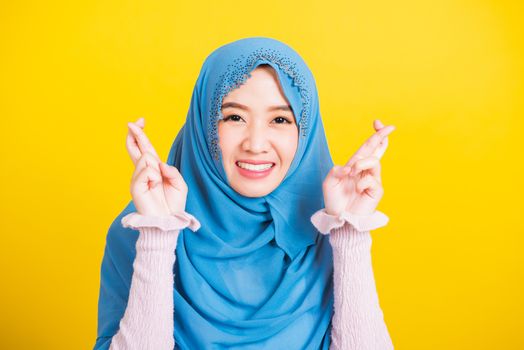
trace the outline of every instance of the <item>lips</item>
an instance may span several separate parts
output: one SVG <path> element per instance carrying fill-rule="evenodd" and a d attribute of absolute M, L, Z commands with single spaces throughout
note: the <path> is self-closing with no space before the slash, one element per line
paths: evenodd
<path fill-rule="evenodd" d="M 271 173 L 275 166 L 275 162 L 262 161 L 244 160 L 240 160 L 236 162 L 237 170 L 243 177 L 251 179 L 259 179 L 267 176 Z M 248 169 L 241 167 L 238 163 L 240 162 L 245 163 L 253 166 L 263 164 L 271 164 L 270 168 L 264 169 Z"/>
<path fill-rule="evenodd" d="M 236 162 L 240 162 L 247 163 L 256 165 L 263 164 L 267 164 L 272 163 L 274 165 L 275 163 L 270 161 L 264 160 L 256 160 L 244 159 L 240 159 Z"/>
<path fill-rule="evenodd" d="M 236 162 L 237 167 L 251 171 L 258 172 L 264 171 L 271 168 L 276 164 L 272 163 L 268 163 L 258 164 L 257 165 L 249 163 L 246 163 L 238 161 L 239 162 Z"/>

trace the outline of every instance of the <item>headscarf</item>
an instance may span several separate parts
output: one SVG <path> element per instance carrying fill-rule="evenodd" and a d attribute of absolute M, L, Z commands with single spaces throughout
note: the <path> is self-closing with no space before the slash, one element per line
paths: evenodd
<path fill-rule="evenodd" d="M 326 236 L 319 233 L 309 220 L 312 214 L 323 207 L 322 181 L 333 166 L 320 114 L 317 89 L 313 76 L 303 59 L 289 46 L 275 39 L 263 37 L 253 37 L 238 40 L 219 47 L 205 59 L 194 88 L 186 120 L 172 144 L 167 163 L 178 168 L 188 186 L 186 210 L 200 221 L 201 227 L 196 233 L 186 228 L 181 230 L 177 243 L 174 269 L 174 289 L 175 349 L 329 349 L 333 310 L 333 264 L 331 247 Z M 238 193 L 230 186 L 224 170 L 218 140 L 218 120 L 222 118 L 221 105 L 227 93 L 243 84 L 260 64 L 268 64 L 274 68 L 285 96 L 290 103 L 298 125 L 299 139 L 296 154 L 283 180 L 275 190 L 262 197 L 246 197 Z M 97 349 L 103 349 L 117 331 L 127 303 L 138 232 L 121 226 L 120 218 L 135 210 L 132 200 L 112 224 L 107 235 L 106 246 L 102 263 L 99 301 Z"/>

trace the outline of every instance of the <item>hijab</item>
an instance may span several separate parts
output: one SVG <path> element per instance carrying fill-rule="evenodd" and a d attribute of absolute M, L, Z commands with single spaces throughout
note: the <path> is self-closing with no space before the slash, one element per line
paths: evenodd
<path fill-rule="evenodd" d="M 318 95 L 313 75 L 302 58 L 289 46 L 275 39 L 264 37 L 252 37 L 238 40 L 219 47 L 205 59 L 193 90 L 188 114 L 171 147 L 167 163 L 178 168 L 188 186 L 186 210 L 200 221 L 201 227 L 196 233 L 187 228 L 180 231 L 175 252 L 174 277 L 174 312 L 176 349 L 329 349 L 333 303 L 333 268 L 332 251 L 328 239 L 317 231 L 310 221 L 312 214 L 323 207 L 322 182 L 333 165 L 320 115 Z M 246 197 L 238 193 L 230 186 L 223 167 L 217 129 L 218 120 L 222 118 L 221 105 L 225 95 L 245 82 L 255 68 L 265 63 L 274 68 L 285 96 L 290 103 L 298 125 L 299 139 L 296 153 L 285 177 L 276 189 L 263 197 Z M 94 349 L 102 349 L 116 332 L 126 307 L 133 270 L 132 265 L 136 254 L 135 245 L 139 232 L 121 225 L 120 218 L 135 210 L 132 200 L 113 222 L 108 232 L 102 265 L 98 317 L 98 338 Z"/>

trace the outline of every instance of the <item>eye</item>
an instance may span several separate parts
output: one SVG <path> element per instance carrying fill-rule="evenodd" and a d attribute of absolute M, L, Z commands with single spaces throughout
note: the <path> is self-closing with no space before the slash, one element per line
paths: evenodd
<path fill-rule="evenodd" d="M 278 117 L 273 120 L 276 121 L 277 124 L 291 124 L 293 123 L 286 118 L 284 117 Z"/>
<path fill-rule="evenodd" d="M 224 118 L 223 117 L 223 121 L 227 121 L 231 120 L 236 122 L 241 120 L 242 118 L 240 116 L 236 115 L 230 115 L 228 116 Z"/>

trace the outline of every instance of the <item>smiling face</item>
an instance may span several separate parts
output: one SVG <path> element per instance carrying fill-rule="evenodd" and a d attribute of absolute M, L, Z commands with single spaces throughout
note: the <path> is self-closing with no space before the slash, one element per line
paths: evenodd
<path fill-rule="evenodd" d="M 223 119 L 218 121 L 218 130 L 219 144 L 222 154 L 223 166 L 230 185 L 236 192 L 247 197 L 260 197 L 270 193 L 279 186 L 289 169 L 298 146 L 298 129 L 294 115 L 290 105 L 286 98 L 278 81 L 277 74 L 271 66 L 261 65 L 251 72 L 251 76 L 239 87 L 233 90 L 223 98 L 222 107 Z"/>

